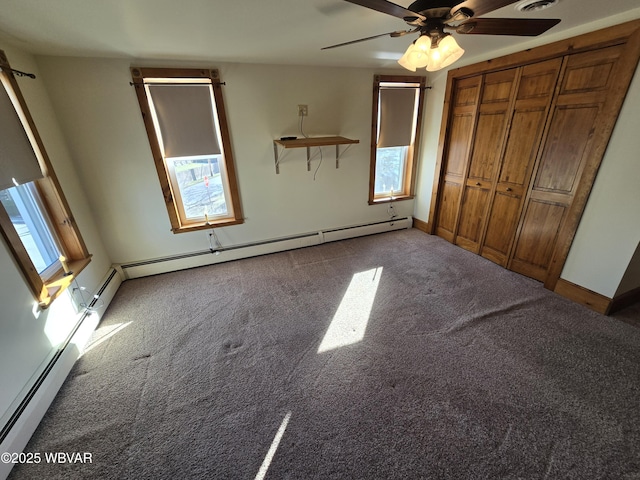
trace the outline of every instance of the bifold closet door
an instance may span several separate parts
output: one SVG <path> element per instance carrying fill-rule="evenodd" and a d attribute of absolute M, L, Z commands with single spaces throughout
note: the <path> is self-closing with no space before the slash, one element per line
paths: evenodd
<path fill-rule="evenodd" d="M 513 245 L 524 199 L 528 188 L 554 91 L 563 60 L 559 58 L 522 67 L 515 99 L 509 120 L 506 143 L 499 167 L 499 174 L 495 184 L 487 221 L 487 226 L 480 251 L 481 255 L 503 266 L 507 265 L 511 249 Z"/>
<path fill-rule="evenodd" d="M 439 201 L 439 213 L 436 225 L 436 233 L 450 242 L 454 242 L 458 217 L 461 195 L 463 190 L 466 172 L 467 160 L 471 145 L 475 124 L 476 111 L 481 87 L 482 76 L 475 77 L 461 80 L 456 83 L 451 110 L 451 115 L 448 127 L 448 136 L 444 164 L 444 176 Z"/>
<path fill-rule="evenodd" d="M 464 185 L 457 230 L 454 243 L 475 253 L 479 253 L 486 224 L 487 214 L 495 186 L 495 179 L 500 166 L 502 148 L 511 107 L 511 102 L 519 69 L 510 69 L 484 75 L 477 116 L 476 126 L 471 150 L 467 176 Z"/>
<path fill-rule="evenodd" d="M 526 201 L 513 255 L 509 268 L 515 271 L 539 280 L 544 281 L 551 263 L 556 242 L 579 185 L 585 165 L 592 151 L 595 134 L 598 130 L 598 124 L 602 122 L 601 112 L 611 92 L 615 92 L 613 85 L 615 81 L 615 66 L 623 50 L 623 46 L 617 46 L 568 56 L 557 97 L 554 101 L 543 143 L 540 157 Z"/>

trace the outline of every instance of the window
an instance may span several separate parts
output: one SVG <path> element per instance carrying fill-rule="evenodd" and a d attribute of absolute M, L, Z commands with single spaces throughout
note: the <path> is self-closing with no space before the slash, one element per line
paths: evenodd
<path fill-rule="evenodd" d="M 0 230 L 8 248 L 14 258 L 41 307 L 45 308 L 68 286 L 71 281 L 91 260 L 62 192 L 48 156 L 36 129 L 4 52 L 0 51 L 0 78 L 2 85 L 0 89 Z"/>
<path fill-rule="evenodd" d="M 155 162 L 173 232 L 177 233 L 202 229 L 243 223 L 243 219 L 219 75 L 218 70 L 138 68 L 131 68 L 132 75 Z"/>
<path fill-rule="evenodd" d="M 414 196 L 415 175 L 418 151 L 419 136 L 421 129 L 421 115 L 426 81 L 424 77 L 376 75 L 374 79 L 374 92 L 372 134 L 369 203 L 373 204 L 386 201 L 408 199 Z"/>

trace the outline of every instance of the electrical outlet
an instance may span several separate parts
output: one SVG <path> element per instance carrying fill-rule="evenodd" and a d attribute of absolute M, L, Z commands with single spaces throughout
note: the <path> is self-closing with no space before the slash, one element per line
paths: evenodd
<path fill-rule="evenodd" d="M 308 105 L 304 105 L 300 104 L 298 106 L 298 116 L 308 116 Z"/>

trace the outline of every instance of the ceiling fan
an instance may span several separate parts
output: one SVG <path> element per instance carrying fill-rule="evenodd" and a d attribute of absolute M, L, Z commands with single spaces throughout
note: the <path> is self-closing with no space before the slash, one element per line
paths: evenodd
<path fill-rule="evenodd" d="M 540 35 L 560 22 L 560 19 L 485 18 L 478 17 L 513 3 L 518 0 L 416 0 L 407 8 L 385 0 L 344 0 L 352 3 L 403 19 L 412 29 L 385 33 L 338 44 L 323 48 L 323 50 L 344 46 L 385 36 L 398 37 L 413 33 L 419 32 L 419 38 L 411 44 L 398 63 L 412 72 L 425 67 L 427 71 L 435 71 L 450 65 L 460 58 L 464 52 L 450 32 L 446 32 L 445 28 L 459 34 L 530 36 Z"/>

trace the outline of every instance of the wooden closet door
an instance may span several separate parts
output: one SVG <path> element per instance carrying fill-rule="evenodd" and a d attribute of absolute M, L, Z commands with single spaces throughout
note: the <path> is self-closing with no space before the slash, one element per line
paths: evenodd
<path fill-rule="evenodd" d="M 561 80 L 557 98 L 553 104 L 538 164 L 528 193 L 512 259 L 508 268 L 544 282 L 551 263 L 557 238 L 579 185 L 586 160 L 591 151 L 601 112 L 615 82 L 614 67 L 622 51 L 622 45 L 568 56 L 566 68 Z"/>
<path fill-rule="evenodd" d="M 467 177 L 464 185 L 455 243 L 460 246 L 475 253 L 479 253 L 482 235 L 485 229 L 487 213 L 495 183 L 495 178 L 499 167 L 505 135 L 518 69 L 510 69 L 484 75 L 481 97 L 477 115 L 477 123 L 470 158 Z"/>
<path fill-rule="evenodd" d="M 493 194 L 492 202 L 488 217 L 486 230 L 480 251 L 481 255 L 503 266 L 507 265 L 522 209 L 523 200 L 527 191 L 543 131 L 563 59 L 559 58 L 523 67 L 509 122 L 506 144 Z"/>
<path fill-rule="evenodd" d="M 454 241 L 461 196 L 466 170 L 468 154 L 473 136 L 476 112 L 481 83 L 481 76 L 457 81 L 453 98 L 448 140 L 445 155 L 444 179 L 439 195 L 439 212 L 436 223 L 436 233 L 450 242 Z"/>

